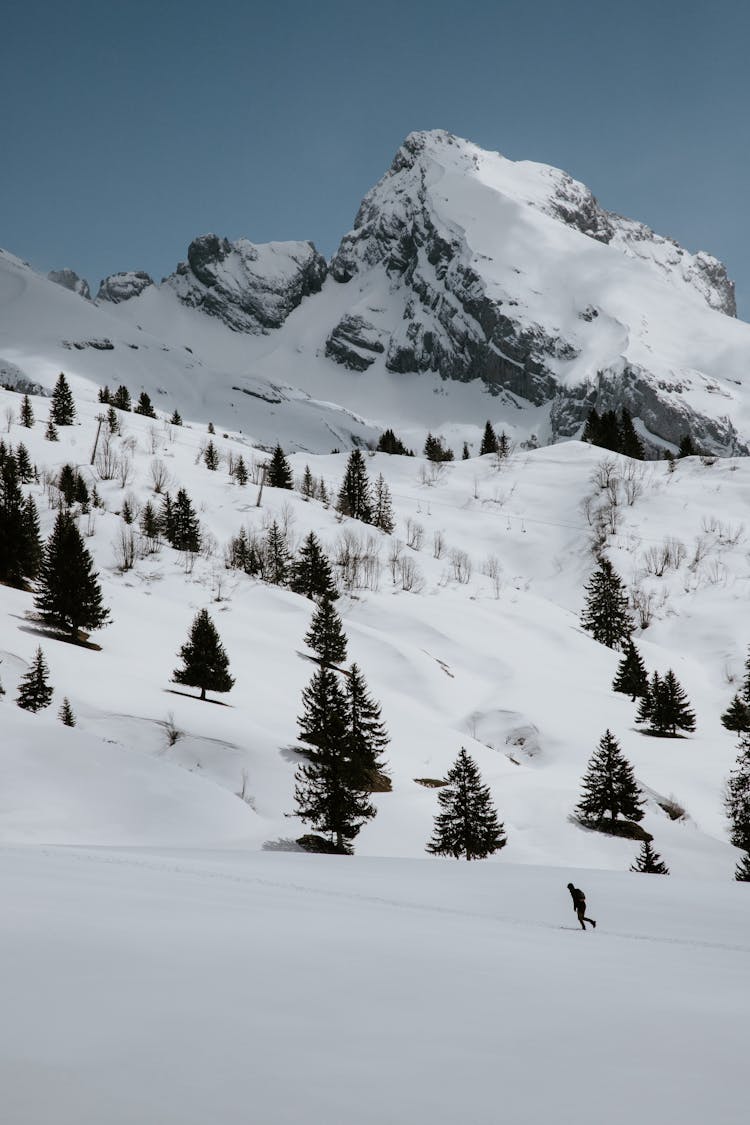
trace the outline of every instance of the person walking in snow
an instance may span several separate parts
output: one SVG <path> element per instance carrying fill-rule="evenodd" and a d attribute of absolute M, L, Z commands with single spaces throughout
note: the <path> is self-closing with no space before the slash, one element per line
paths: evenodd
<path fill-rule="evenodd" d="M 575 887 L 572 883 L 568 883 L 567 886 L 572 897 L 574 910 L 582 927 L 585 931 L 585 922 L 589 922 L 594 929 L 596 926 L 596 921 L 590 918 L 586 917 L 586 898 L 584 892 L 580 889 Z"/>

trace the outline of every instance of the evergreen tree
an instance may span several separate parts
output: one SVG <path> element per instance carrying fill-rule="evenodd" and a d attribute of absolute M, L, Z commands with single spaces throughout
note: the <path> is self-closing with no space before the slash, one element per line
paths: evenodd
<path fill-rule="evenodd" d="M 28 394 L 25 394 L 23 398 L 20 414 L 20 420 L 22 425 L 26 428 L 32 428 L 34 425 L 34 414 L 32 405 L 29 398 Z"/>
<path fill-rule="evenodd" d="M 34 467 L 31 462 L 27 447 L 21 442 L 16 449 L 16 462 L 20 483 L 29 483 L 33 481 L 36 475 Z"/>
<path fill-rule="evenodd" d="M 452 856 L 457 859 L 463 857 L 468 861 L 485 858 L 504 847 L 507 842 L 503 824 L 499 822 L 488 786 L 483 784 L 478 768 L 463 746 L 457 758 L 447 775 L 447 784 L 440 789 L 438 796 L 441 811 L 435 818 L 433 835 L 426 848 L 430 854 Z"/>
<path fill-rule="evenodd" d="M 219 454 L 212 440 L 210 440 L 207 445 L 203 455 L 203 459 L 207 468 L 212 471 L 216 471 L 218 469 L 220 460 Z"/>
<path fill-rule="evenodd" d="M 14 456 L 6 453 L 0 460 L 0 582 L 22 589 L 26 587 L 26 580 L 36 577 L 38 570 L 41 547 L 35 506 L 31 496 L 25 499 L 20 486 L 17 462 Z"/>
<path fill-rule="evenodd" d="M 413 455 L 391 428 L 387 428 L 380 436 L 376 449 L 377 452 L 382 452 L 391 455 L 398 455 L 411 456 Z"/>
<path fill-rule="evenodd" d="M 76 476 L 74 498 L 75 502 L 79 504 L 82 513 L 87 513 L 89 510 L 90 499 L 88 487 L 83 477 L 77 471 Z"/>
<path fill-rule="evenodd" d="M 750 854 L 746 852 L 742 859 L 737 865 L 735 869 L 735 881 L 745 881 L 750 882 Z"/>
<path fill-rule="evenodd" d="M 207 431 L 210 435 L 214 435 L 215 433 L 215 428 L 213 422 L 209 422 L 208 424 Z"/>
<path fill-rule="evenodd" d="M 28 495 L 23 502 L 21 520 L 21 537 L 19 545 L 19 553 L 21 572 L 31 579 L 35 579 L 40 570 L 42 557 L 42 547 L 37 510 L 33 497 Z"/>
<path fill-rule="evenodd" d="M 110 403 L 116 408 L 122 411 L 129 412 L 131 409 L 131 398 L 129 390 L 126 386 L 121 384 L 113 395 Z"/>
<path fill-rule="evenodd" d="M 721 721 L 725 728 L 733 731 L 742 732 L 750 731 L 750 650 L 745 663 L 745 673 L 740 691 L 734 697 L 730 705 L 721 717 Z"/>
<path fill-rule="evenodd" d="M 285 536 L 275 519 L 266 532 L 263 543 L 263 578 L 270 583 L 281 586 L 288 585 L 291 565 L 291 559 Z"/>
<path fill-rule="evenodd" d="M 148 500 L 142 509 L 140 514 L 139 525 L 141 533 L 148 542 L 149 550 L 152 551 L 159 542 L 161 533 L 161 523 L 160 518 L 152 502 Z"/>
<path fill-rule="evenodd" d="M 98 390 L 98 401 L 103 404 L 109 405 L 111 402 L 111 393 L 108 386 L 106 385 Z"/>
<path fill-rule="evenodd" d="M 576 811 L 579 820 L 588 827 L 599 828 L 606 817 L 616 820 L 620 816 L 638 823 L 643 817 L 642 800 L 630 765 L 623 755 L 620 747 L 611 732 L 607 730 L 590 760 L 582 784 L 583 794 Z"/>
<path fill-rule="evenodd" d="M 293 472 L 279 443 L 274 450 L 270 460 L 267 464 L 265 478 L 267 486 L 286 489 L 293 489 Z"/>
<path fill-rule="evenodd" d="M 498 449 L 498 441 L 496 433 L 489 420 L 486 423 L 480 448 L 480 456 L 493 453 L 497 453 Z"/>
<path fill-rule="evenodd" d="M 442 437 L 436 436 L 428 432 L 423 451 L 425 457 L 429 460 L 435 462 L 443 462 L 452 461 L 454 458 L 453 450 L 446 448 Z"/>
<path fill-rule="evenodd" d="M 580 620 L 583 628 L 590 632 L 594 639 L 614 649 L 621 648 L 629 638 L 633 630 L 633 623 L 628 610 L 628 600 L 619 577 L 608 559 L 602 557 L 598 570 L 592 574 L 586 587 L 587 594 L 585 608 Z"/>
<path fill-rule="evenodd" d="M 600 436 L 600 418 L 596 408 L 591 407 L 582 434 L 581 440 L 594 445 L 600 445 L 599 434 Z"/>
<path fill-rule="evenodd" d="M 229 660 L 216 628 L 205 608 L 196 615 L 190 630 L 188 640 L 177 653 L 183 662 L 183 667 L 175 670 L 173 674 L 173 682 L 182 685 L 201 689 L 200 699 L 205 700 L 207 690 L 222 693 L 230 690 L 235 681 L 229 674 Z"/>
<path fill-rule="evenodd" d="M 366 523 L 372 523 L 373 507 L 370 488 L 370 484 L 366 469 L 365 458 L 360 450 L 355 449 L 350 454 L 337 500 L 336 508 L 342 515 L 361 520 Z"/>
<path fill-rule="evenodd" d="M 510 442 L 505 431 L 502 431 L 498 436 L 498 447 L 497 454 L 499 458 L 506 459 L 510 453 Z"/>
<path fill-rule="evenodd" d="M 317 493 L 319 501 L 326 507 L 328 507 L 329 501 L 329 493 L 324 479 L 321 475 L 318 482 Z"/>
<path fill-rule="evenodd" d="M 308 632 L 303 640 L 318 656 L 323 666 L 340 666 L 345 662 L 347 650 L 347 641 L 340 618 L 329 598 L 323 598 L 315 609 Z"/>
<path fill-rule="evenodd" d="M 45 430 L 45 440 L 56 442 L 59 440 L 57 428 L 54 423 L 52 417 L 50 417 Z"/>
<path fill-rule="evenodd" d="M 125 498 L 122 504 L 120 513 L 122 518 L 126 525 L 131 525 L 134 520 L 134 515 L 131 503 L 129 498 Z"/>
<path fill-rule="evenodd" d="M 338 597 L 329 561 L 315 533 L 311 531 L 303 542 L 298 557 L 293 563 L 291 569 L 290 588 L 296 593 L 301 594 L 312 600 L 319 598 L 334 600 Z"/>
<path fill-rule="evenodd" d="M 246 486 L 248 479 L 248 472 L 243 458 L 241 455 L 237 461 L 234 470 L 234 479 L 239 486 Z"/>
<path fill-rule="evenodd" d="M 120 423 L 117 412 L 114 406 L 110 405 L 107 412 L 106 419 L 107 427 L 111 435 L 116 435 L 120 433 Z"/>
<path fill-rule="evenodd" d="M 630 868 L 630 872 L 651 873 L 663 875 L 669 875 L 669 869 L 663 862 L 660 857 L 653 849 L 649 840 L 644 840 L 640 851 L 634 863 Z"/>
<path fill-rule="evenodd" d="M 634 703 L 637 698 L 642 698 L 649 693 L 649 680 L 645 665 L 641 656 L 632 639 L 628 639 L 625 643 L 623 650 L 623 656 L 619 664 L 615 678 L 612 685 L 614 691 L 629 695 Z"/>
<path fill-rule="evenodd" d="M 466 460 L 470 459 L 470 454 L 468 445 L 466 441 L 464 441 L 462 451 L 462 460 Z"/>
<path fill-rule="evenodd" d="M 746 852 L 750 852 L 750 734 L 743 732 L 738 745 L 738 754 L 734 769 L 731 773 L 726 785 L 724 800 L 725 809 L 731 825 L 730 838 L 732 844 Z"/>
<path fill-rule="evenodd" d="M 200 550 L 201 542 L 200 525 L 191 501 L 185 489 L 179 489 L 173 503 L 167 493 L 164 502 L 162 512 L 162 526 L 164 535 L 167 541 L 174 549 L 194 554 Z"/>
<path fill-rule="evenodd" d="M 372 524 L 386 534 L 392 534 L 395 524 L 393 514 L 392 503 L 390 491 L 381 473 L 376 480 L 372 519 Z"/>
<path fill-rule="evenodd" d="M 678 456 L 681 458 L 697 455 L 697 451 L 690 433 L 687 432 L 680 438 Z"/>
<path fill-rule="evenodd" d="M 76 726 L 76 719 L 69 701 L 67 697 L 64 698 L 58 714 L 60 719 L 63 724 L 69 727 L 73 727 Z"/>
<path fill-rule="evenodd" d="M 49 672 L 41 648 L 38 647 L 33 661 L 28 671 L 21 679 L 19 683 L 19 691 L 16 701 L 19 707 L 35 713 L 51 704 L 53 690 L 48 681 Z"/>
<path fill-rule="evenodd" d="M 71 390 L 63 373 L 61 372 L 56 383 L 51 400 L 50 419 L 57 426 L 68 426 L 73 425 L 76 414 L 75 406 Z"/>
<path fill-rule="evenodd" d="M 85 546 L 75 521 L 67 510 L 62 509 L 58 513 L 53 530 L 45 546 L 35 602 L 43 621 L 75 638 L 81 629 L 93 630 L 101 628 L 109 619 L 109 611 L 103 607 L 101 591 L 91 557 Z"/>
<path fill-rule="evenodd" d="M 615 410 L 609 410 L 602 413 L 599 424 L 599 441 L 596 443 L 601 447 L 613 452 L 618 452 L 620 448 L 620 442 L 621 438 L 620 429 L 620 424 Z"/>
<path fill-rule="evenodd" d="M 623 407 L 620 414 L 619 433 L 619 452 L 626 456 L 635 459 L 643 460 L 645 455 L 643 446 L 636 432 L 630 412 Z"/>
<path fill-rule="evenodd" d="M 77 471 L 69 464 L 64 464 L 61 469 L 58 478 L 57 486 L 62 495 L 66 505 L 70 506 L 75 502 L 76 483 Z"/>
<path fill-rule="evenodd" d="M 314 498 L 316 494 L 316 483 L 308 463 L 306 464 L 303 474 L 300 490 L 302 496 L 307 500 Z"/>
<path fill-rule="evenodd" d="M 636 719 L 637 722 L 648 722 L 651 733 L 664 737 L 676 737 L 678 728 L 689 732 L 695 730 L 695 716 L 689 705 L 687 695 L 670 669 L 662 679 L 654 672 L 647 694 L 642 699 Z"/>
<path fill-rule="evenodd" d="M 172 414 L 170 418 L 170 424 L 177 426 L 182 426 L 183 422 L 180 414 L 176 408 Z"/>
<path fill-rule="evenodd" d="M 351 854 L 353 841 L 364 823 L 375 815 L 375 810 L 364 792 L 356 787 L 350 760 L 345 699 L 334 671 L 326 667 L 320 667 L 303 693 L 303 714 L 299 717 L 301 752 L 309 761 L 299 766 L 295 778 L 296 813 L 301 819 L 319 831 L 328 834 L 337 851 L 343 854 Z"/>
<path fill-rule="evenodd" d="M 134 413 L 154 419 L 157 417 L 149 395 L 145 391 L 141 391 L 138 402 L 134 409 Z"/>
<path fill-rule="evenodd" d="M 360 791 L 370 791 L 385 774 L 385 764 L 381 756 L 389 741 L 387 731 L 381 717 L 381 708 L 370 695 L 362 672 L 355 663 L 351 667 L 345 686 L 347 733 L 347 754 L 350 764 L 352 783 Z"/>

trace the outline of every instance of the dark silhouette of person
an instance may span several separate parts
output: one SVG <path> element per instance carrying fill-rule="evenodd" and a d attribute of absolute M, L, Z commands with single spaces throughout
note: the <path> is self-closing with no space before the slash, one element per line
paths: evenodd
<path fill-rule="evenodd" d="M 575 887 L 572 883 L 568 883 L 567 886 L 572 897 L 574 910 L 580 923 L 581 928 L 585 930 L 585 922 L 589 922 L 594 929 L 596 926 L 596 921 L 590 918 L 586 917 L 586 898 L 584 892 L 580 889 Z"/>

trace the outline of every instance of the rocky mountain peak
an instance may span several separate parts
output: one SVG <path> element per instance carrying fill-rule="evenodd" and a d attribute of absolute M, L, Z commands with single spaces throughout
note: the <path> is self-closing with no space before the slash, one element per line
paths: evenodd
<path fill-rule="evenodd" d="M 154 284 L 153 280 L 148 273 L 141 271 L 125 271 L 110 275 L 101 281 L 97 295 L 97 301 L 106 301 L 116 304 L 137 297 L 146 289 Z"/>
<path fill-rule="evenodd" d="M 71 291 L 76 293 L 86 299 L 90 299 L 90 288 L 88 282 L 79 276 L 75 271 L 66 268 L 59 270 L 53 270 L 49 272 L 47 276 L 49 280 Z"/>

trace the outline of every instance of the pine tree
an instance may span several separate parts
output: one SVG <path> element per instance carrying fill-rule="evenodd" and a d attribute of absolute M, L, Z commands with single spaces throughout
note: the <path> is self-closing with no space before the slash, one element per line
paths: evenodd
<path fill-rule="evenodd" d="M 382 474 L 378 475 L 375 486 L 375 490 L 372 519 L 372 524 L 386 534 L 392 534 L 395 524 L 393 513 L 391 494 Z"/>
<path fill-rule="evenodd" d="M 62 495 L 65 502 L 68 506 L 72 505 L 75 501 L 76 481 L 77 471 L 69 464 L 64 464 L 61 469 L 58 478 L 57 486 Z"/>
<path fill-rule="evenodd" d="M 263 543 L 263 576 L 264 580 L 276 585 L 283 586 L 288 584 L 291 565 L 291 559 L 285 536 L 275 519 L 266 532 Z"/>
<path fill-rule="evenodd" d="M 328 507 L 329 501 L 329 493 L 324 479 L 321 475 L 319 479 L 317 489 L 318 500 L 326 507 Z"/>
<path fill-rule="evenodd" d="M 622 648 L 633 632 L 633 623 L 628 610 L 628 600 L 619 577 L 608 559 L 602 557 L 598 570 L 592 574 L 585 588 L 587 592 L 585 608 L 580 619 L 583 628 L 591 633 L 594 639 L 614 649 Z"/>
<path fill-rule="evenodd" d="M 42 559 L 42 546 L 37 509 L 33 498 L 30 494 L 23 500 L 21 522 L 21 536 L 19 546 L 19 553 L 21 572 L 30 579 L 34 579 L 38 575 Z"/>
<path fill-rule="evenodd" d="M 170 418 L 170 425 L 181 426 L 183 424 L 181 416 L 176 408 Z"/>
<path fill-rule="evenodd" d="M 109 611 L 103 607 L 101 590 L 91 557 L 85 546 L 75 521 L 67 510 L 59 510 L 52 533 L 45 546 L 35 601 L 35 605 L 45 623 L 75 638 L 81 629 L 94 630 L 103 627 L 109 620 Z"/>
<path fill-rule="evenodd" d="M 737 847 L 746 852 L 750 852 L 750 734 L 742 733 L 738 746 L 738 754 L 734 769 L 731 773 L 727 782 L 724 799 L 724 806 L 731 825 L 730 840 Z"/>
<path fill-rule="evenodd" d="M 599 423 L 599 439 L 597 444 L 601 447 L 613 452 L 619 452 L 621 437 L 620 430 L 620 423 L 615 410 L 609 410 L 602 413 Z"/>
<path fill-rule="evenodd" d="M 354 787 L 362 791 L 370 791 L 381 782 L 385 776 L 385 764 L 381 756 L 389 741 L 387 731 L 381 717 L 381 708 L 370 695 L 362 672 L 355 662 L 351 667 L 345 686 L 347 738 L 347 752 Z"/>
<path fill-rule="evenodd" d="M 309 599 L 326 598 L 334 601 L 338 596 L 329 561 L 315 533 L 311 531 L 303 542 L 298 556 L 291 566 L 290 588 L 296 593 L 301 594 Z"/>
<path fill-rule="evenodd" d="M 194 554 L 200 550 L 201 542 L 200 525 L 191 501 L 185 489 L 179 489 L 173 503 L 169 495 L 165 495 L 162 512 L 162 523 L 163 533 L 167 541 L 174 549 Z"/>
<path fill-rule="evenodd" d="M 468 445 L 466 441 L 464 441 L 462 451 L 462 460 L 466 460 L 470 459 L 470 454 Z"/>
<path fill-rule="evenodd" d="M 489 420 L 486 423 L 480 448 L 480 456 L 497 453 L 498 449 L 498 441 L 496 433 Z"/>
<path fill-rule="evenodd" d="M 234 473 L 234 479 L 239 486 L 246 486 L 248 479 L 248 472 L 243 458 L 241 455 L 235 464 Z"/>
<path fill-rule="evenodd" d="M 106 385 L 98 390 L 98 401 L 102 404 L 110 405 L 111 401 L 111 393 L 108 386 Z"/>
<path fill-rule="evenodd" d="M 669 875 L 669 869 L 663 862 L 660 857 L 653 849 L 649 840 L 644 840 L 640 851 L 634 863 L 629 870 L 633 872 L 658 874 L 662 875 Z"/>
<path fill-rule="evenodd" d="M 697 451 L 690 433 L 687 432 L 680 438 L 678 456 L 681 458 L 697 455 Z"/>
<path fill-rule="evenodd" d="M 695 730 L 695 716 L 689 705 L 687 695 L 677 680 L 671 668 L 662 679 L 654 672 L 646 695 L 642 698 L 636 721 L 649 723 L 650 732 L 660 737 L 676 737 L 678 728 L 689 732 Z"/>
<path fill-rule="evenodd" d="M 648 694 L 649 688 L 649 680 L 645 665 L 641 656 L 632 639 L 628 639 L 625 643 L 623 651 L 624 655 L 619 663 L 616 675 L 612 685 L 614 691 L 629 695 L 634 703 L 637 698 L 642 698 Z"/>
<path fill-rule="evenodd" d="M 131 398 L 129 390 L 126 386 L 121 384 L 112 397 L 111 403 L 115 408 L 128 413 L 131 409 Z"/>
<path fill-rule="evenodd" d="M 73 425 L 76 414 L 75 406 L 71 390 L 63 373 L 61 372 L 56 383 L 51 400 L 50 419 L 57 426 L 68 426 Z"/>
<path fill-rule="evenodd" d="M 16 452 L 16 462 L 20 483 L 31 483 L 35 478 L 36 474 L 27 449 L 23 443 L 19 443 Z"/>
<path fill-rule="evenodd" d="M 380 436 L 376 449 L 377 452 L 382 452 L 391 455 L 396 455 L 413 456 L 401 440 L 394 432 L 391 428 L 387 428 Z"/>
<path fill-rule="evenodd" d="M 48 681 L 49 672 L 41 648 L 38 647 L 33 661 L 28 671 L 21 679 L 19 683 L 19 691 L 16 701 L 19 707 L 35 713 L 51 704 L 53 690 Z"/>
<path fill-rule="evenodd" d="M 209 422 L 208 424 L 207 431 L 210 435 L 214 435 L 215 433 L 215 428 L 213 422 Z"/>
<path fill-rule="evenodd" d="M 25 499 L 20 486 L 17 462 L 14 456 L 6 453 L 0 460 L 0 581 L 23 590 L 26 586 L 26 580 L 35 577 L 38 572 L 41 547 L 35 506 L 31 496 Z"/>
<path fill-rule="evenodd" d="M 356 449 L 350 453 L 341 487 L 337 499 L 336 508 L 342 515 L 361 520 L 366 523 L 372 523 L 373 509 L 370 487 L 364 456 L 360 450 Z"/>
<path fill-rule="evenodd" d="M 750 853 L 745 853 L 741 861 L 740 860 L 735 869 L 735 880 L 742 882 L 746 881 L 750 883 Z"/>
<path fill-rule="evenodd" d="M 160 539 L 161 531 L 161 523 L 160 518 L 152 502 L 148 500 L 142 509 L 140 514 L 139 525 L 141 533 L 147 541 L 149 551 L 153 552 Z"/>
<path fill-rule="evenodd" d="M 58 714 L 60 719 L 63 724 L 69 727 L 73 727 L 76 726 L 76 720 L 70 703 L 67 697 L 64 698 Z"/>
<path fill-rule="evenodd" d="M 500 459 L 507 459 L 510 453 L 510 442 L 505 431 L 502 431 L 498 436 L 498 447 L 497 454 Z"/>
<path fill-rule="evenodd" d="M 327 667 L 320 667 L 303 693 L 303 714 L 299 717 L 301 752 L 309 761 L 299 766 L 295 776 L 295 796 L 297 816 L 314 828 L 329 835 L 337 852 L 351 855 L 353 841 L 365 822 L 375 816 L 375 810 L 365 794 L 354 783 L 349 755 L 346 703 L 335 672 Z"/>
<path fill-rule="evenodd" d="M 307 500 L 314 498 L 316 491 L 316 485 L 315 480 L 310 469 L 309 464 L 306 463 L 303 474 L 300 489 L 301 495 Z"/>
<path fill-rule="evenodd" d="M 630 411 L 623 407 L 620 414 L 619 433 L 619 452 L 628 457 L 640 460 L 644 460 L 644 449 L 635 429 Z"/>
<path fill-rule="evenodd" d="M 426 848 L 430 854 L 452 856 L 457 859 L 463 857 L 468 861 L 485 858 L 504 847 L 507 842 L 503 824 L 499 822 L 488 786 L 483 784 L 478 768 L 463 746 L 457 758 L 447 775 L 447 784 L 439 790 L 438 799 L 441 811 L 435 818 L 433 835 Z"/>
<path fill-rule="evenodd" d="M 23 398 L 20 414 L 20 420 L 22 425 L 26 428 L 32 428 L 34 425 L 34 414 L 32 405 L 29 398 L 28 394 L 25 394 Z"/>
<path fill-rule="evenodd" d="M 134 413 L 154 419 L 156 418 L 156 414 L 149 396 L 145 391 L 142 391 L 139 396 L 139 400 L 134 409 Z"/>
<path fill-rule="evenodd" d="M 219 454 L 212 440 L 210 440 L 207 445 L 203 455 L 203 459 L 207 468 L 212 471 L 216 471 L 218 469 L 220 460 Z"/>
<path fill-rule="evenodd" d="M 120 433 L 120 423 L 117 412 L 114 406 L 110 405 L 107 412 L 106 419 L 107 427 L 111 435 L 116 435 Z"/>
<path fill-rule="evenodd" d="M 270 460 L 267 464 L 265 478 L 266 484 L 272 487 L 287 489 L 293 489 L 293 472 L 279 443 L 274 450 Z"/>
<path fill-rule="evenodd" d="M 329 598 L 323 598 L 315 609 L 308 632 L 303 640 L 318 656 L 321 664 L 325 666 L 340 666 L 345 662 L 347 650 L 347 641 L 340 618 Z"/>
<path fill-rule="evenodd" d="M 599 438 L 600 432 L 600 418 L 596 409 L 592 408 L 589 412 L 582 434 L 581 440 L 596 446 L 600 444 Z"/>
<path fill-rule="evenodd" d="M 205 608 L 197 614 L 191 627 L 188 640 L 177 653 L 183 662 L 183 667 L 175 670 L 172 678 L 175 683 L 200 689 L 200 700 L 206 700 L 206 690 L 222 693 L 230 690 L 235 681 L 229 674 L 229 660 L 216 628 Z"/>
<path fill-rule="evenodd" d="M 54 423 L 52 417 L 49 417 L 45 432 L 45 440 L 56 442 L 59 440 L 57 428 Z"/>
<path fill-rule="evenodd" d="M 134 520 L 134 515 L 131 503 L 129 499 L 125 498 L 122 504 L 120 513 L 121 517 L 126 525 L 131 525 Z"/>
<path fill-rule="evenodd" d="M 721 721 L 725 728 L 733 731 L 742 732 L 750 731 L 750 650 L 745 663 L 745 673 L 740 691 L 734 697 L 730 705 L 721 717 Z"/>
<path fill-rule="evenodd" d="M 616 820 L 620 816 L 638 823 L 643 817 L 642 800 L 630 765 L 623 755 L 620 747 L 611 732 L 607 729 L 590 760 L 582 784 L 583 794 L 576 811 L 579 820 L 588 827 L 599 828 L 606 817 Z"/>
<path fill-rule="evenodd" d="M 453 451 L 446 448 L 442 437 L 436 436 L 429 432 L 424 444 L 423 453 L 428 460 L 435 462 L 443 462 L 452 461 L 454 457 Z"/>

